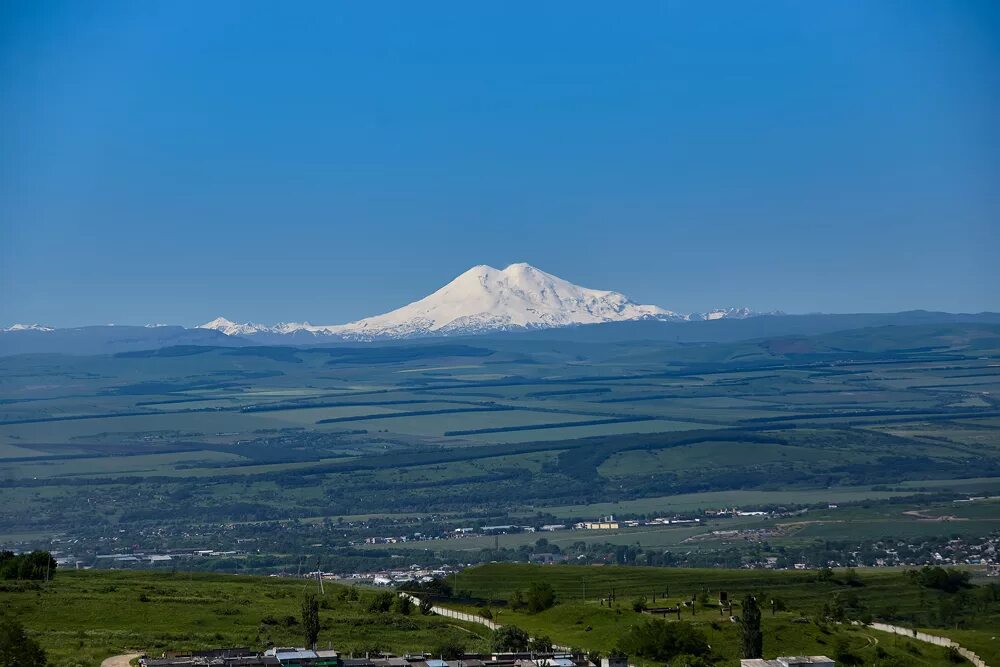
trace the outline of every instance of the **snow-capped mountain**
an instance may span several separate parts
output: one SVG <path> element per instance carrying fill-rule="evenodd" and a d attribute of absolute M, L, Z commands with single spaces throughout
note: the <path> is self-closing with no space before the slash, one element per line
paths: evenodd
<path fill-rule="evenodd" d="M 219 317 L 209 322 L 201 325 L 196 328 L 216 330 L 230 336 L 250 336 L 262 333 L 275 333 L 274 328 L 265 325 L 248 322 L 244 323 L 239 323 L 231 321 L 223 317 Z"/>
<path fill-rule="evenodd" d="M 562 327 L 569 325 L 651 319 L 664 320 L 683 320 L 683 316 L 656 306 L 636 304 L 620 293 L 583 288 L 524 263 L 517 263 L 500 270 L 484 265 L 475 266 L 429 296 L 391 312 L 344 325 L 330 328 L 330 332 L 357 338 L 386 337 L 396 338 L 436 334 L 462 334 L 519 329 Z"/>
<path fill-rule="evenodd" d="M 501 270 L 485 265 L 474 266 L 429 296 L 387 313 L 340 325 L 319 326 L 308 323 L 284 323 L 271 327 L 251 322 L 239 323 L 221 317 L 200 326 L 236 336 L 255 336 L 281 334 L 328 336 L 351 340 L 393 339 L 437 335 L 459 335 L 512 330 L 550 328 L 574 325 L 643 320 L 676 321 L 751 317 L 754 313 L 748 309 L 721 309 L 704 314 L 684 315 L 652 305 L 637 304 L 618 292 L 589 289 L 576 285 L 524 263 L 516 263 Z"/>
<path fill-rule="evenodd" d="M 17 323 L 2 330 L 4 332 L 29 331 L 36 331 L 49 332 L 54 331 L 54 328 L 42 325 L 36 323 L 30 324 Z"/>
<path fill-rule="evenodd" d="M 757 312 L 745 307 L 741 308 L 721 308 L 698 314 L 692 314 L 688 319 L 695 320 L 741 319 L 745 319 L 763 314 Z M 779 314 L 777 312 L 765 314 Z"/>

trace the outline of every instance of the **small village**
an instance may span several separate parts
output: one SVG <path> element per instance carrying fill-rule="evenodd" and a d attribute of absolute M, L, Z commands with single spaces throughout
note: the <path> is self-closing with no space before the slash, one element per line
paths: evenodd
<path fill-rule="evenodd" d="M 199 652 L 168 653 L 158 658 L 143 656 L 138 664 L 147 667 L 435 667 L 627 667 L 627 659 L 602 658 L 595 663 L 586 654 L 561 652 L 517 652 L 482 654 L 465 654 L 445 660 L 440 657 L 427 654 L 397 656 L 390 654 L 358 656 L 343 656 L 333 649 L 310 649 L 298 647 L 273 647 L 261 653 L 245 648 L 216 649 Z"/>
<path fill-rule="evenodd" d="M 595 658 L 583 653 L 549 652 L 517 652 L 482 654 L 464 654 L 447 660 L 426 654 L 397 656 L 388 654 L 359 657 L 341 655 L 334 649 L 309 649 L 298 647 L 274 647 L 260 653 L 244 648 L 227 648 L 193 652 L 170 652 L 158 658 L 143 656 L 139 659 L 139 667 L 632 667 L 625 656 Z M 795 656 L 772 659 L 742 659 L 739 667 L 836 667 L 835 661 L 825 656 Z"/>

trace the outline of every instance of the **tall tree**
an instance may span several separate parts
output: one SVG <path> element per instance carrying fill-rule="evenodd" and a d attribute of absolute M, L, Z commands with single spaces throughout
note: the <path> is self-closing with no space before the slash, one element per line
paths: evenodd
<path fill-rule="evenodd" d="M 301 609 L 302 617 L 302 625 L 306 646 L 311 648 L 315 647 L 318 637 L 320 628 L 319 611 L 319 603 L 315 594 L 311 593 L 307 593 L 303 600 Z"/>
<path fill-rule="evenodd" d="M 740 620 L 742 657 L 746 659 L 762 658 L 763 650 L 763 637 L 761 629 L 761 611 L 754 596 L 746 595 L 742 602 L 742 610 Z"/>

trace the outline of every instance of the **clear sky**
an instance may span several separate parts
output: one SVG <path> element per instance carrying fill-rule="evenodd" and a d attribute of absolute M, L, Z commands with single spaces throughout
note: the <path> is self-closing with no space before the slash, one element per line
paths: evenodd
<path fill-rule="evenodd" d="M 389 310 L 430 292 L 472 265 L 525 261 L 586 287 L 618 290 L 637 300 L 684 312 L 733 305 L 789 311 L 1000 310 L 1000 3 L 928 0 L 799 2 L 339 2 L 6 0 L 0 4 L 0 325 L 28 321 L 59 325 L 165 322 L 191 325 L 222 315 L 238 320 L 337 323 Z"/>

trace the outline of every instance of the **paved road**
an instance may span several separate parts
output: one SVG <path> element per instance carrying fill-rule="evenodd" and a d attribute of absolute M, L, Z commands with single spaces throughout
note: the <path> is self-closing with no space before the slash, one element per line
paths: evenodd
<path fill-rule="evenodd" d="M 131 660 L 142 655 L 141 653 L 130 653 L 110 657 L 102 661 L 101 667 L 128 667 Z"/>

